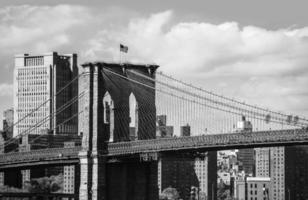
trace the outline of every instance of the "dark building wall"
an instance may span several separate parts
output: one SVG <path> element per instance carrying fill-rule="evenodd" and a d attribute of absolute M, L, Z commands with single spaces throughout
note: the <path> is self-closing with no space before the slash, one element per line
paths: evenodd
<path fill-rule="evenodd" d="M 285 149 L 285 199 L 288 200 L 289 196 L 291 200 L 295 199 L 294 200 L 308 199 L 308 146 L 306 145 L 300 145 L 296 146 L 286 146 Z"/>
<path fill-rule="evenodd" d="M 243 165 L 243 170 L 244 170 L 246 174 L 252 174 L 254 177 L 255 171 L 255 166 L 254 153 L 254 149 L 252 148 L 248 148 L 250 149 L 239 149 L 237 156 L 238 157 L 238 161 L 241 161 Z"/>
<path fill-rule="evenodd" d="M 143 200 L 145 199 L 150 200 L 158 200 L 157 181 L 157 166 L 156 162 L 136 162 L 124 163 L 113 163 L 107 165 L 107 200 Z"/>
<path fill-rule="evenodd" d="M 209 151 L 207 155 L 208 157 L 208 175 L 207 173 L 208 179 L 208 199 L 216 200 L 217 198 L 217 151 Z"/>
<path fill-rule="evenodd" d="M 77 79 L 71 84 L 63 90 L 63 88 L 75 78 L 78 76 L 77 58 L 77 54 L 60 55 L 54 54 L 54 66 L 52 71 L 53 73 L 52 79 L 53 85 L 52 84 L 54 94 L 58 94 L 56 96 L 55 102 L 53 102 L 52 108 L 51 112 L 54 112 L 56 108 L 57 110 L 64 107 L 62 106 L 73 99 L 73 98 L 78 96 L 78 81 Z M 77 134 L 78 124 L 78 116 L 75 117 L 68 121 L 67 120 L 71 117 L 78 112 L 78 101 L 74 101 L 76 102 L 66 108 L 61 112 L 58 113 L 55 117 L 55 122 L 51 122 L 57 126 L 57 133 L 64 134 L 73 133 Z"/>
<path fill-rule="evenodd" d="M 186 156 L 164 155 L 161 159 L 161 174 L 159 174 L 161 182 L 161 190 L 164 190 L 166 188 L 171 187 L 176 189 L 179 193 L 181 198 L 185 199 L 189 199 L 190 198 L 190 194 L 191 186 L 199 187 L 199 182 L 194 169 L 194 160 L 195 159 L 190 156 Z"/>
<path fill-rule="evenodd" d="M 17 188 L 21 188 L 22 186 L 22 175 L 20 170 L 13 169 L 9 169 L 4 171 L 4 185 L 11 187 Z"/>

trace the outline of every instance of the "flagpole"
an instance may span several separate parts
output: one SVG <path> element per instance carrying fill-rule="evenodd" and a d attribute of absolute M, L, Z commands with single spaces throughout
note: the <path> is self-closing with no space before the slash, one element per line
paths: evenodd
<path fill-rule="evenodd" d="M 122 64 L 121 54 L 122 54 L 120 49 L 119 54 L 119 63 Z"/>

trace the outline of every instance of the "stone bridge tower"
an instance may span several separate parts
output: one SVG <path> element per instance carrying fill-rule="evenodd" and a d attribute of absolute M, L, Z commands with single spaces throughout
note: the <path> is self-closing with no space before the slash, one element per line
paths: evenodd
<path fill-rule="evenodd" d="M 107 147 L 109 142 L 119 142 L 123 141 L 151 139 L 155 138 L 156 126 L 155 89 L 155 81 L 153 81 L 158 65 L 144 65 L 120 64 L 100 62 L 94 63 L 87 63 L 83 65 L 84 71 L 80 78 L 80 87 L 79 91 L 82 96 L 80 103 L 79 110 L 83 112 L 80 117 L 79 132 L 82 136 L 82 150 L 79 154 L 80 162 L 80 200 L 100 200 L 113 199 L 108 197 L 107 180 L 107 174 L 113 174 L 107 170 L 113 170 L 107 167 Z M 135 99 L 134 108 L 132 106 L 130 99 Z M 133 121 L 134 126 L 130 127 Z M 134 116 L 130 116 L 133 112 Z"/>

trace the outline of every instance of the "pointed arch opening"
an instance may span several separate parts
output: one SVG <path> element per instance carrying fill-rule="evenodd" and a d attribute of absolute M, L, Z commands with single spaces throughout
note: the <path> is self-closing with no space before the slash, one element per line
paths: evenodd
<path fill-rule="evenodd" d="M 105 130 L 109 130 L 109 142 L 114 142 L 114 103 L 111 97 L 111 96 L 108 91 L 107 91 L 104 96 L 103 100 L 104 110 L 104 120 Z"/>
<path fill-rule="evenodd" d="M 138 115 L 138 103 L 134 94 L 132 92 L 129 97 L 129 121 L 130 119 L 129 128 L 129 132 L 130 140 L 137 140 L 138 138 L 138 120 L 139 122 Z"/>

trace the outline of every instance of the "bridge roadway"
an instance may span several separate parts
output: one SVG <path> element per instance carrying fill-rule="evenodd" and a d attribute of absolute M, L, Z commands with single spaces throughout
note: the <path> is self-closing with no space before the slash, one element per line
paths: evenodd
<path fill-rule="evenodd" d="M 300 129 L 293 129 L 289 130 L 283 130 L 251 132 L 246 132 L 226 134 L 204 135 L 199 136 L 181 137 L 164 138 L 148 140 L 144 140 L 125 142 L 112 143 L 108 144 L 108 152 L 106 155 L 109 157 L 123 157 L 142 153 L 161 152 L 184 151 L 197 151 L 216 150 L 242 148 L 249 148 L 271 146 L 280 146 L 287 145 L 304 144 L 308 143 L 308 130 Z M 82 147 L 78 146 L 71 148 L 58 148 L 34 150 L 27 152 L 18 152 L 2 154 L 0 156 L 0 169 L 15 167 L 24 167 L 49 164 L 62 165 L 79 163 L 78 154 Z"/>

